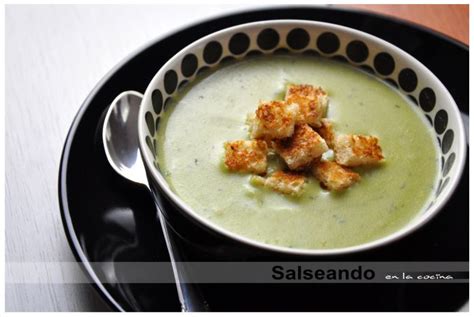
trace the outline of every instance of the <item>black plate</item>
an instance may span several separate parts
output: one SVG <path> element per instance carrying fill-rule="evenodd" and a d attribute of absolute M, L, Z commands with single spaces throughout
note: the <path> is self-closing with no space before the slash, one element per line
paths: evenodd
<path fill-rule="evenodd" d="M 128 184 L 109 167 L 103 151 L 100 135 L 104 111 L 113 99 L 124 90 L 144 91 L 152 77 L 167 60 L 188 44 L 212 32 L 238 24 L 269 19 L 302 19 L 337 23 L 367 32 L 395 44 L 425 64 L 446 86 L 463 112 L 469 113 L 468 74 L 469 56 L 468 47 L 454 40 L 425 28 L 399 20 L 370 13 L 332 8 L 310 7 L 294 7 L 290 8 L 265 9 L 229 15 L 197 24 L 155 41 L 125 59 L 100 81 L 84 102 L 71 127 L 62 154 L 59 177 L 59 199 L 62 218 L 67 237 L 74 254 L 103 298 L 114 310 L 135 311 L 180 311 L 174 284 L 117 284 L 126 273 L 118 271 L 111 275 L 106 268 L 91 268 L 87 263 L 98 262 L 170 261 L 155 212 L 154 203 L 146 193 Z M 211 309 L 222 311 L 451 311 L 459 309 L 468 299 L 468 284 L 389 284 L 376 286 L 329 284 L 318 294 L 308 285 L 285 286 L 273 284 L 268 285 L 235 285 L 224 290 L 220 287 L 203 287 Z M 421 230 L 396 243 L 371 253 L 361 254 L 350 259 L 374 261 L 468 261 L 468 165 L 457 191 L 443 211 Z M 99 280 L 108 282 L 103 284 Z"/>

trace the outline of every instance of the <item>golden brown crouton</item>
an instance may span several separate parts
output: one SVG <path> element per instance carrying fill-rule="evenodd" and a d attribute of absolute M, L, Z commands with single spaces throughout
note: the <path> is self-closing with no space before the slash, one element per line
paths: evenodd
<path fill-rule="evenodd" d="M 288 104 L 283 101 L 271 101 L 269 102 L 261 102 L 255 113 L 255 117 L 251 121 L 251 125 L 250 129 L 252 138 L 279 139 L 288 137 L 293 134 L 295 122 L 298 111 L 298 106 L 295 104 Z"/>
<path fill-rule="evenodd" d="M 274 191 L 282 193 L 288 195 L 299 196 L 303 191 L 305 184 L 305 176 L 295 173 L 279 171 L 276 171 L 267 178 L 259 177 L 253 177 L 252 182 L 256 185 L 262 185 Z"/>
<path fill-rule="evenodd" d="M 241 172 L 247 172 L 261 174 L 266 172 L 267 164 L 267 152 L 268 150 L 266 142 L 259 140 L 236 140 L 238 141 L 227 142 L 224 144 L 225 150 L 225 160 L 224 162 L 226 166 L 230 171 Z"/>
<path fill-rule="evenodd" d="M 275 145 L 276 152 L 283 158 L 291 170 L 296 170 L 306 166 L 321 155 L 328 150 L 325 140 L 307 124 L 299 124 L 295 126 L 295 130 L 293 136 L 290 138 L 282 140 L 278 140 Z"/>
<path fill-rule="evenodd" d="M 337 136 L 334 149 L 336 162 L 345 166 L 356 166 L 368 164 L 375 164 L 384 158 L 381 148 L 378 143 L 378 138 L 373 136 L 355 135 L 340 135 Z"/>
<path fill-rule="evenodd" d="M 288 88 L 285 99 L 289 103 L 295 103 L 299 105 L 299 113 L 297 119 L 297 123 L 306 123 L 314 127 L 319 127 L 321 124 L 321 120 L 326 114 L 328 102 L 328 97 L 326 92 L 320 87 L 316 87 L 309 85 L 290 85 Z"/>
<path fill-rule="evenodd" d="M 321 126 L 318 128 L 316 130 L 321 137 L 325 140 L 327 144 L 330 149 L 334 149 L 335 135 L 331 121 L 327 119 L 323 118 L 322 120 L 321 118 Z"/>
<path fill-rule="evenodd" d="M 323 186 L 329 190 L 334 191 L 339 191 L 345 189 L 349 187 L 360 179 L 360 175 L 359 174 L 341 166 L 335 162 L 331 161 L 320 161 L 315 163 L 312 170 L 315 177 L 320 181 Z"/>

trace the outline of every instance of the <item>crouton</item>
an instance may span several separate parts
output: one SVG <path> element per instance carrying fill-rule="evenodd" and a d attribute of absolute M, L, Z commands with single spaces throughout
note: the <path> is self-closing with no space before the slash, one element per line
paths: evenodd
<path fill-rule="evenodd" d="M 285 99 L 287 103 L 295 103 L 299 105 L 299 111 L 297 119 L 297 123 L 306 123 L 314 127 L 319 127 L 321 124 L 321 120 L 326 114 L 328 103 L 328 97 L 326 92 L 320 87 L 316 87 L 309 85 L 290 85 L 288 88 Z"/>
<path fill-rule="evenodd" d="M 327 119 L 323 118 L 322 120 L 321 118 L 321 126 L 318 128 L 316 130 L 321 137 L 325 140 L 327 144 L 330 149 L 334 149 L 335 135 L 331 121 Z"/>
<path fill-rule="evenodd" d="M 275 142 L 275 150 L 284 160 L 291 170 L 296 170 L 306 166 L 321 155 L 328 150 L 327 145 L 323 138 L 308 125 L 304 124 L 300 125 L 299 124 L 295 126 L 295 130 L 293 136 L 289 138 Z"/>
<path fill-rule="evenodd" d="M 238 141 L 227 142 L 224 144 L 225 150 L 225 160 L 224 162 L 226 166 L 230 171 L 241 172 L 248 172 L 258 174 L 266 173 L 267 163 L 267 152 L 268 150 L 266 142 L 259 140 L 236 140 Z"/>
<path fill-rule="evenodd" d="M 298 106 L 295 104 L 288 104 L 283 101 L 271 101 L 269 102 L 261 102 L 255 113 L 254 117 L 250 119 L 251 123 L 250 130 L 252 138 L 277 139 L 289 137 L 293 134 L 296 117 L 298 113 Z"/>
<path fill-rule="evenodd" d="M 276 171 L 266 178 L 261 177 L 257 176 L 252 177 L 251 181 L 253 184 L 263 186 L 277 192 L 288 195 L 297 196 L 301 195 L 303 191 L 305 184 L 305 176 L 295 173 L 279 171 Z"/>
<path fill-rule="evenodd" d="M 312 172 L 315 177 L 321 182 L 322 186 L 332 191 L 340 191 L 345 189 L 349 187 L 361 179 L 359 174 L 348 169 L 343 167 L 335 162 L 331 161 L 317 161 L 313 166 Z"/>
<path fill-rule="evenodd" d="M 370 164 L 375 164 L 384 158 L 381 148 L 378 143 L 378 138 L 373 136 L 355 135 L 337 135 L 334 149 L 336 162 L 341 165 L 348 166 L 356 166 Z"/>

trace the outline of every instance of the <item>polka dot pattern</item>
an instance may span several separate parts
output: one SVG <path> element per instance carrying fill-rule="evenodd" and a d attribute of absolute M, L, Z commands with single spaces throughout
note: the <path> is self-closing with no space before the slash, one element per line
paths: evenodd
<path fill-rule="evenodd" d="M 395 62 L 392 56 L 389 54 L 385 52 L 380 52 L 382 53 L 377 54 L 375 58 L 374 59 L 374 66 L 377 72 L 382 75 L 387 76 L 393 73 L 393 72 L 395 68 Z"/>
<path fill-rule="evenodd" d="M 145 115 L 145 120 L 149 131 L 151 135 L 153 135 L 155 131 L 154 120 L 152 113 L 148 111 Z"/>
<path fill-rule="evenodd" d="M 318 37 L 317 42 L 317 46 L 319 50 L 326 54 L 330 54 L 334 53 L 339 49 L 340 45 L 340 41 L 338 37 L 334 33 L 330 32 L 325 32 Z"/>
<path fill-rule="evenodd" d="M 433 110 L 436 104 L 436 96 L 434 92 L 431 88 L 427 87 L 421 90 L 419 96 L 419 102 L 420 106 L 425 112 L 429 112 Z"/>
<path fill-rule="evenodd" d="M 165 73 L 164 80 L 164 85 L 166 93 L 170 95 L 171 94 L 175 91 L 177 86 L 178 80 L 177 73 L 173 70 L 169 70 Z"/>
<path fill-rule="evenodd" d="M 250 51 L 245 55 L 248 57 L 252 57 L 264 55 L 263 54 L 261 51 L 256 50 L 252 50 Z"/>
<path fill-rule="evenodd" d="M 388 83 L 391 86 L 396 89 L 400 88 L 399 87 L 397 83 L 397 82 L 390 78 L 385 78 L 384 81 Z"/>
<path fill-rule="evenodd" d="M 308 46 L 310 39 L 308 32 L 301 28 L 297 28 L 292 30 L 288 33 L 287 38 L 286 40 L 289 47 L 295 50 L 298 50 L 306 48 Z"/>
<path fill-rule="evenodd" d="M 348 61 L 348 60 L 345 56 L 341 55 L 334 55 L 336 56 L 332 56 L 331 59 L 344 63 L 347 63 Z"/>
<path fill-rule="evenodd" d="M 407 95 L 410 100 L 416 105 L 418 105 L 418 101 L 417 100 L 414 96 L 410 95 Z"/>
<path fill-rule="evenodd" d="M 291 53 L 289 52 L 291 51 L 286 48 L 279 48 L 277 49 L 273 52 L 273 54 L 278 55 L 283 55 Z"/>
<path fill-rule="evenodd" d="M 156 114 L 159 114 L 161 111 L 163 104 L 163 96 L 160 90 L 159 89 L 155 89 L 152 93 L 152 103 L 153 109 Z"/>
<path fill-rule="evenodd" d="M 278 32 L 273 29 L 269 28 L 262 30 L 259 34 L 257 38 L 257 43 L 260 48 L 264 50 L 269 50 L 273 49 L 278 45 L 280 37 L 278 33 Z"/>
<path fill-rule="evenodd" d="M 447 131 L 446 132 L 443 137 L 441 146 L 443 154 L 444 154 L 448 153 L 452 145 L 454 138 L 454 133 L 451 129 Z"/>
<path fill-rule="evenodd" d="M 184 80 L 180 82 L 178 86 L 178 90 L 180 90 L 185 87 L 188 83 L 190 81 L 186 80 Z"/>
<path fill-rule="evenodd" d="M 213 64 L 215 63 L 221 58 L 223 50 L 222 46 L 219 42 L 215 41 L 210 41 L 212 42 L 207 43 L 204 49 L 203 53 L 203 57 L 204 61 L 208 64 Z"/>
<path fill-rule="evenodd" d="M 446 162 L 443 169 L 443 174 L 444 178 L 449 172 L 455 160 L 456 155 L 454 154 L 456 153 L 451 153 Z"/>
<path fill-rule="evenodd" d="M 449 183 L 450 177 L 446 178 L 443 182 L 443 180 L 440 181 L 439 186 L 437 191 L 436 196 L 439 196 L 442 192 L 448 183 Z"/>
<path fill-rule="evenodd" d="M 181 70 L 182 74 L 186 77 L 191 77 L 195 72 L 198 66 L 198 61 L 197 57 L 193 54 L 187 54 L 183 59 L 181 65 Z"/>
<path fill-rule="evenodd" d="M 245 53 L 248 49 L 250 45 L 250 40 L 249 36 L 244 33 L 235 33 L 231 38 L 229 42 L 229 50 L 232 54 L 239 55 Z"/>
<path fill-rule="evenodd" d="M 401 70 L 398 77 L 398 81 L 401 88 L 407 92 L 411 92 L 415 90 L 417 86 L 417 78 L 416 74 L 413 70 L 409 68 L 404 68 L 406 69 Z"/>
<path fill-rule="evenodd" d="M 198 71 L 197 74 L 200 75 L 208 71 L 209 69 L 210 71 L 210 67 L 206 66 L 201 67 Z"/>
<path fill-rule="evenodd" d="M 360 68 L 366 72 L 371 73 L 369 74 L 374 74 L 375 72 L 373 68 L 368 65 L 360 65 L 359 68 Z"/>
<path fill-rule="evenodd" d="M 156 154 L 153 146 L 152 140 L 150 136 L 146 136 L 145 141 L 150 151 L 155 158 Z"/>
<path fill-rule="evenodd" d="M 227 64 L 235 61 L 236 59 L 235 57 L 231 56 L 227 56 L 223 58 L 222 58 L 220 62 L 220 64 Z"/>
<path fill-rule="evenodd" d="M 308 49 L 303 52 L 303 55 L 318 57 L 320 56 L 320 53 L 317 51 L 313 49 Z"/>
<path fill-rule="evenodd" d="M 316 56 L 327 55 L 334 60 L 354 65 L 366 72 L 373 74 L 380 77 L 395 89 L 399 90 L 424 112 L 427 121 L 435 130 L 440 148 L 443 154 L 441 158 L 441 170 L 442 178 L 439 183 L 436 192 L 438 196 L 450 182 L 450 174 L 457 158 L 456 153 L 452 149 L 456 137 L 454 131 L 449 128 L 449 117 L 447 112 L 442 109 L 434 111 L 438 102 L 436 93 L 432 87 L 417 87 L 420 83 L 415 70 L 405 66 L 399 67 L 394 57 L 388 52 L 376 50 L 363 40 L 357 39 L 342 42 L 337 32 L 314 33 L 303 27 L 294 28 L 280 33 L 278 27 L 274 28 L 265 27 L 255 33 L 238 32 L 231 34 L 225 39 L 211 40 L 202 47 L 185 55 L 175 68 L 167 70 L 163 78 L 163 88 L 154 89 L 151 95 L 151 109 L 145 113 L 145 119 L 147 134 L 145 141 L 149 149 L 155 158 L 155 167 L 159 168 L 156 159 L 157 142 L 155 135 L 159 128 L 160 116 L 171 104 L 172 96 L 176 91 L 187 85 L 193 76 L 202 75 L 216 65 L 224 65 L 241 58 L 271 54 L 288 54 L 294 51 L 310 56 Z M 311 41 L 314 36 L 315 42 Z"/>
<path fill-rule="evenodd" d="M 434 121 L 435 130 L 437 134 L 442 134 L 445 130 L 447 128 L 448 122 L 448 115 L 446 111 L 445 110 L 441 110 L 436 113 Z"/>
<path fill-rule="evenodd" d="M 356 63 L 360 63 L 365 61 L 368 58 L 369 52 L 367 45 L 364 42 L 357 40 L 351 42 L 347 45 L 346 52 L 347 55 L 350 60 Z"/>

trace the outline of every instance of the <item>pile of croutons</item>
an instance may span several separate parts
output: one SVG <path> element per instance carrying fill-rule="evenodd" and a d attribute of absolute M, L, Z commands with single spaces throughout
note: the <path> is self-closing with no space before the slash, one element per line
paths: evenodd
<path fill-rule="evenodd" d="M 360 175 L 349 168 L 362 165 L 375 164 L 384 159 L 377 137 L 373 136 L 336 134 L 333 128 L 331 121 L 325 118 L 328 106 L 328 95 L 322 88 L 309 85 L 290 85 L 286 93 L 285 100 L 281 101 L 260 102 L 255 114 L 250 115 L 248 121 L 251 140 L 238 140 L 225 143 L 225 165 L 229 171 L 249 173 L 256 175 L 252 179 L 253 184 L 257 184 L 284 194 L 299 196 L 303 191 L 307 175 L 313 175 L 320 183 L 323 188 L 332 191 L 342 191 L 360 180 Z M 286 162 L 287 169 L 274 171 L 267 176 L 267 157 L 270 153 L 278 155 Z M 329 159 L 330 155 L 323 156 L 327 151 L 332 151 L 334 160 Z"/>

